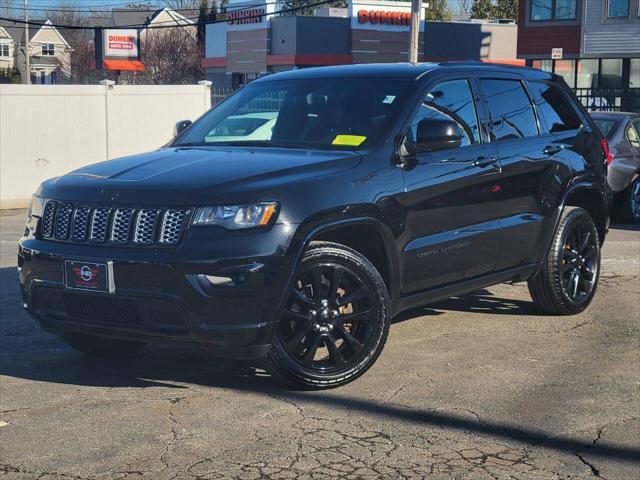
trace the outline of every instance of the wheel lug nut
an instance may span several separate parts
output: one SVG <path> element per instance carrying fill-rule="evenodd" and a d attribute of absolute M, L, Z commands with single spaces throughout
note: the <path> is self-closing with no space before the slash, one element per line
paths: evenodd
<path fill-rule="evenodd" d="M 318 324 L 314 324 L 313 326 L 314 330 L 320 330 L 320 325 Z"/>
<path fill-rule="evenodd" d="M 323 307 L 327 307 L 328 303 L 329 302 L 325 299 L 324 298 L 321 302 L 321 304 Z"/>
<path fill-rule="evenodd" d="M 318 313 L 314 310 L 312 310 L 309 312 L 311 316 L 316 316 L 317 314 Z"/>
<path fill-rule="evenodd" d="M 331 324 L 329 324 L 328 327 L 329 330 L 333 330 L 334 326 Z"/>

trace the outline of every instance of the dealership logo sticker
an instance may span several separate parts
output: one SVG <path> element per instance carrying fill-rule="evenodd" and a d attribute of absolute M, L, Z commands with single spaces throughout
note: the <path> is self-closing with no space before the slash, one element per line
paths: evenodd
<path fill-rule="evenodd" d="M 75 282 L 76 286 L 81 286 L 91 288 L 98 288 L 97 281 L 98 268 L 87 265 L 83 265 L 81 266 L 73 266 L 73 272 L 75 276 Z"/>
<path fill-rule="evenodd" d="M 92 279 L 94 275 L 90 267 L 89 267 L 85 265 L 81 267 L 80 271 L 80 275 L 83 280 L 87 282 L 92 280 Z"/>

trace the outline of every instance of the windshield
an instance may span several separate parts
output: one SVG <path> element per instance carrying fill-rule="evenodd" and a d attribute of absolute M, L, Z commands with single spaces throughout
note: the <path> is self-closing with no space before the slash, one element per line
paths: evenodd
<path fill-rule="evenodd" d="M 258 82 L 245 87 L 213 109 L 191 127 L 173 146 L 237 145 L 273 146 L 303 148 L 333 148 L 350 149 L 363 148 L 387 135 L 389 125 L 394 121 L 411 91 L 411 81 L 392 79 L 334 78 Z"/>
<path fill-rule="evenodd" d="M 620 123 L 620 120 L 614 119 L 595 118 L 594 120 L 603 135 L 610 140 L 617 127 Z"/>

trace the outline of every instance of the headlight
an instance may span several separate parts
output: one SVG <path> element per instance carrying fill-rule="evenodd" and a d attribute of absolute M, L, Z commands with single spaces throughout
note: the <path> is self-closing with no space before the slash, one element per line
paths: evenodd
<path fill-rule="evenodd" d="M 223 206 L 201 207 L 196 210 L 192 223 L 194 226 L 205 225 L 217 225 L 231 230 L 251 228 L 261 226 L 267 226 L 271 220 L 275 218 L 277 207 L 277 202 L 266 202 L 252 205 L 232 206 Z"/>
<path fill-rule="evenodd" d="M 38 218 L 42 217 L 45 203 L 45 199 L 39 196 L 34 194 L 31 199 L 27 213 L 27 220 L 29 220 L 33 217 L 38 217 Z"/>

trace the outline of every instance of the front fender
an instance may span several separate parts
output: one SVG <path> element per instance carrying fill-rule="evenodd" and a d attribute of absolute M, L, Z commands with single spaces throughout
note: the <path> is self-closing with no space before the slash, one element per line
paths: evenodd
<path fill-rule="evenodd" d="M 341 228 L 362 225 L 375 227 L 382 239 L 388 263 L 391 289 L 389 293 L 392 299 L 398 299 L 397 287 L 399 283 L 399 263 L 391 247 L 393 243 L 393 236 L 390 229 L 382 222 L 379 210 L 373 206 L 350 206 L 333 210 L 329 212 L 325 212 L 321 215 L 315 215 L 307 219 L 299 225 L 294 234 L 286 255 L 287 265 L 284 271 L 288 272 L 288 277 L 284 279 L 282 291 L 277 310 L 279 316 L 287 297 L 287 294 L 295 277 L 295 273 L 305 251 L 313 240 L 322 235 Z"/>

